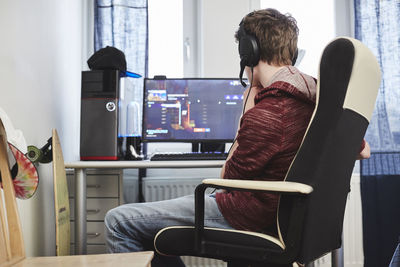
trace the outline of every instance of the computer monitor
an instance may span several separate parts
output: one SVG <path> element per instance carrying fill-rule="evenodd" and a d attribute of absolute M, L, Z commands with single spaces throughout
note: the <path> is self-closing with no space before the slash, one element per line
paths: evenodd
<path fill-rule="evenodd" d="M 238 79 L 204 78 L 162 79 L 152 79 L 147 78 L 144 82 L 143 132 L 142 137 L 144 142 L 190 142 L 194 143 L 199 142 L 232 142 L 235 136 L 242 110 L 243 96 L 244 89 Z"/>

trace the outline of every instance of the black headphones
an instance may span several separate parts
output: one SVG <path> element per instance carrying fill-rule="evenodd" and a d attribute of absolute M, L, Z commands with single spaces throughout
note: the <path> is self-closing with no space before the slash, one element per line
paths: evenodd
<path fill-rule="evenodd" d="M 241 67 L 239 76 L 241 84 L 245 87 L 247 86 L 242 79 L 244 70 L 246 66 L 253 68 L 257 65 L 260 59 L 260 54 L 258 41 L 256 37 L 252 35 L 247 34 L 245 30 L 243 25 L 244 20 L 243 18 L 239 25 L 238 35 L 239 39 L 239 43 L 238 47 L 240 58 L 240 67 Z M 292 65 L 294 65 L 297 59 L 298 53 L 298 49 L 296 48 L 292 61 Z M 253 12 L 249 14 L 246 16 L 251 16 Z"/>
<path fill-rule="evenodd" d="M 258 41 L 255 36 L 247 34 L 244 29 L 243 23 L 243 19 L 242 21 L 239 25 L 238 35 L 240 39 L 239 40 L 239 47 L 238 45 L 241 64 L 243 64 L 249 67 L 253 67 L 257 65 L 259 61 L 260 57 Z"/>
<path fill-rule="evenodd" d="M 257 39 L 252 35 L 247 34 L 244 29 L 243 23 L 244 19 L 240 22 L 238 31 L 239 43 L 238 47 L 240 58 L 240 71 L 239 78 L 241 83 L 243 87 L 247 86 L 245 82 L 243 82 L 243 73 L 246 66 L 253 68 L 257 65 L 260 59 L 259 47 Z"/>

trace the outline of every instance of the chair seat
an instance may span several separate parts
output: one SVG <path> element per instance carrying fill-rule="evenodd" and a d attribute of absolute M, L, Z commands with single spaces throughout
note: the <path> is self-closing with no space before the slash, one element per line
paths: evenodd
<path fill-rule="evenodd" d="M 42 257 L 26 258 L 12 266 L 19 267 L 41 267 L 74 266 L 85 266 L 108 267 L 129 267 L 133 266 L 144 267 L 150 266 L 151 261 L 154 253 L 151 251 L 144 252 L 125 253 L 115 254 L 86 255 L 68 256 Z"/>
<path fill-rule="evenodd" d="M 170 255 L 205 256 L 212 258 L 222 258 L 226 255 L 232 258 L 232 252 L 236 251 L 238 256 L 248 255 L 254 261 L 253 253 L 257 251 L 259 253 L 265 250 L 266 254 L 273 252 L 276 253 L 284 252 L 285 245 L 278 239 L 269 235 L 259 233 L 235 230 L 227 229 L 210 228 L 204 227 L 204 244 L 202 253 L 196 252 L 194 248 L 195 230 L 194 226 L 173 226 L 162 229 L 156 236 L 154 242 L 156 251 L 161 254 Z M 231 244 L 224 249 L 218 248 L 218 255 L 215 255 L 216 251 L 216 246 L 222 243 Z M 179 240 L 179 242 L 171 242 L 171 240 Z"/>

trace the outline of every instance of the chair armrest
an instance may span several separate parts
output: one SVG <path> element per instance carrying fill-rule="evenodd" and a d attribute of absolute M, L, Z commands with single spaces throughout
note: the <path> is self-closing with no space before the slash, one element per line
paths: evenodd
<path fill-rule="evenodd" d="M 205 179 L 196 187 L 195 194 L 195 250 L 202 253 L 202 245 L 204 226 L 204 194 L 206 189 L 210 187 L 213 188 L 218 188 L 238 190 L 249 191 L 264 191 L 277 193 L 296 194 L 306 195 L 310 194 L 314 189 L 310 186 L 302 183 L 279 181 L 262 181 L 246 180 L 224 179 Z"/>
<path fill-rule="evenodd" d="M 211 187 L 229 189 L 242 189 L 262 191 L 267 191 L 281 193 L 292 193 L 309 194 L 313 191 L 313 187 L 305 184 L 295 182 L 277 181 L 264 181 L 246 180 L 224 179 L 205 179 L 201 182 Z"/>

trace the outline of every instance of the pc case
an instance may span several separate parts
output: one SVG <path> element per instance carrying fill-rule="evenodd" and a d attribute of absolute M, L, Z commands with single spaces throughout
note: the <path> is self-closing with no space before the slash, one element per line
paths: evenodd
<path fill-rule="evenodd" d="M 119 90 L 120 74 L 118 70 L 91 70 L 82 72 L 81 112 L 80 156 L 81 160 L 118 160 L 118 115 L 119 111 L 118 106 Z"/>

